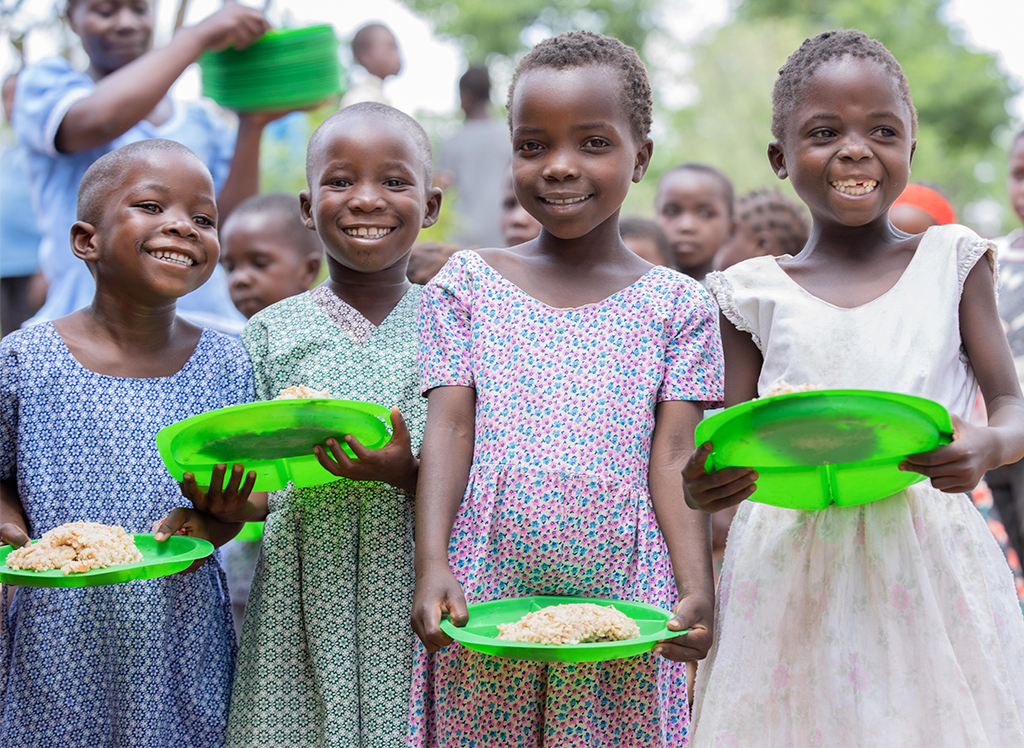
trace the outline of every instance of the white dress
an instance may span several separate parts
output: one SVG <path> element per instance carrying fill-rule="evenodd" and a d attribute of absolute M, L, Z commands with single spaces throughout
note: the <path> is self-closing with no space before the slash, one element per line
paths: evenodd
<path fill-rule="evenodd" d="M 744 501 L 731 527 L 718 592 L 714 646 L 699 668 L 695 692 L 693 746 L 1024 746 L 1024 618 L 1016 601 L 1011 574 L 990 531 L 966 495 L 941 493 L 925 481 L 890 497 L 860 506 L 804 512 Z M 898 284 L 877 299 L 849 310 L 814 297 L 787 276 L 773 257 L 759 257 L 708 277 L 708 286 L 728 319 L 753 337 L 765 360 L 757 388 L 761 393 L 778 380 L 837 388 L 881 389 L 929 397 L 966 420 L 978 386 L 961 346 L 958 317 L 959 298 L 968 272 L 982 256 L 994 268 L 993 245 L 958 225 L 930 228 Z"/>

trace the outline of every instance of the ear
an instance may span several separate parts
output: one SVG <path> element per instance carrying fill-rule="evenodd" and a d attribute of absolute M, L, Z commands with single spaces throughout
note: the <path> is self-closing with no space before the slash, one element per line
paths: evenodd
<path fill-rule="evenodd" d="M 427 190 L 427 197 L 423 221 L 420 228 L 427 228 L 435 224 L 438 220 L 442 201 L 442 190 L 436 187 L 432 187 Z"/>
<path fill-rule="evenodd" d="M 301 285 L 308 290 L 314 283 L 318 277 L 321 266 L 321 255 L 311 255 L 303 262 L 304 266 L 300 281 Z"/>
<path fill-rule="evenodd" d="M 654 144 L 651 138 L 645 138 L 637 152 L 632 181 L 634 183 L 639 183 L 645 175 L 650 164 L 653 153 Z"/>
<path fill-rule="evenodd" d="M 788 170 L 785 164 L 785 156 L 782 147 L 778 141 L 771 141 L 768 146 L 767 154 L 771 167 L 779 179 L 784 181 L 788 176 Z"/>
<path fill-rule="evenodd" d="M 76 257 L 86 262 L 96 262 L 98 258 L 97 235 L 96 226 L 82 221 L 77 221 L 71 226 L 70 237 L 72 250 Z"/>
<path fill-rule="evenodd" d="M 302 220 L 307 229 L 316 230 L 315 222 L 314 222 L 311 211 L 312 207 L 311 202 L 311 193 L 307 190 L 303 190 L 299 193 L 300 211 Z"/>

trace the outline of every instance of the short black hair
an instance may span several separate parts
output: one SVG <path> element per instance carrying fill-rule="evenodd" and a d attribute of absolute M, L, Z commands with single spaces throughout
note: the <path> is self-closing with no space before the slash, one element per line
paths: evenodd
<path fill-rule="evenodd" d="M 736 221 L 749 225 L 755 234 L 768 233 L 774 236 L 787 254 L 797 254 L 805 245 L 809 236 L 809 227 L 801 204 L 786 197 L 778 190 L 758 189 L 747 192 L 736 200 Z"/>
<path fill-rule="evenodd" d="M 123 184 L 124 172 L 135 162 L 150 153 L 163 151 L 177 153 L 194 160 L 209 177 L 209 171 L 204 163 L 187 147 L 175 141 L 160 139 L 145 139 L 128 144 L 106 154 L 95 161 L 84 174 L 79 185 L 77 199 L 77 219 L 95 226 L 99 224 L 103 214 L 104 206 L 110 194 Z"/>
<path fill-rule="evenodd" d="M 670 175 L 682 171 L 692 171 L 708 175 L 719 182 L 730 220 L 734 217 L 735 206 L 733 183 L 726 174 L 716 167 L 706 164 L 695 162 L 688 162 L 672 167 L 663 174 L 658 183 L 656 194 L 660 194 L 664 182 Z"/>
<path fill-rule="evenodd" d="M 488 70 L 485 66 L 470 66 L 459 80 L 459 90 L 472 96 L 476 99 L 482 101 L 489 101 L 491 84 L 490 78 Z"/>
<path fill-rule="evenodd" d="M 632 132 L 638 143 L 648 137 L 652 122 L 652 92 L 646 69 L 635 49 L 612 37 L 588 31 L 571 31 L 545 40 L 538 44 L 518 63 L 509 89 L 507 102 L 508 118 L 510 130 L 512 125 L 513 102 L 516 85 L 521 75 L 533 69 L 547 68 L 562 70 L 593 65 L 604 65 L 612 68 L 620 74 L 623 106 L 630 121 Z"/>
<path fill-rule="evenodd" d="M 676 262 L 669 239 L 655 220 L 637 216 L 627 216 L 620 219 L 619 224 L 620 237 L 624 240 L 633 238 L 640 239 L 649 239 L 655 242 L 659 256 L 665 261 L 668 267 L 676 267 Z"/>
<path fill-rule="evenodd" d="M 911 117 L 911 136 L 916 137 L 918 127 L 917 112 L 912 100 L 908 80 L 898 61 L 882 43 L 855 29 L 841 29 L 821 33 L 805 40 L 780 69 L 772 91 L 772 113 L 771 130 L 775 139 L 781 141 L 784 137 L 787 117 L 796 106 L 800 95 L 815 71 L 827 62 L 850 56 L 874 61 L 883 67 L 896 83 L 900 96 L 910 111 Z"/>
<path fill-rule="evenodd" d="M 350 48 L 353 56 L 358 62 L 365 51 L 369 48 L 373 41 L 373 36 L 378 30 L 382 30 L 393 37 L 392 31 L 384 24 L 377 22 L 372 22 L 364 25 L 356 31 L 350 43 Z"/>
<path fill-rule="evenodd" d="M 382 119 L 395 124 L 411 136 L 419 152 L 423 166 L 425 179 L 424 189 L 430 189 L 433 176 L 433 155 L 431 142 L 423 127 L 413 118 L 401 111 L 390 106 L 375 102 L 361 102 L 344 108 L 332 114 L 319 125 L 312 135 L 307 146 L 306 165 L 306 175 L 308 188 L 313 189 L 312 178 L 316 159 L 321 149 L 324 138 L 329 134 L 345 119 L 362 115 Z"/>
<path fill-rule="evenodd" d="M 236 206 L 225 222 L 224 228 L 237 219 L 244 219 L 248 216 L 270 214 L 274 216 L 277 229 L 289 240 L 287 247 L 302 255 L 321 254 L 323 250 L 318 234 L 307 228 L 302 218 L 298 196 L 281 193 L 268 193 L 251 196 Z"/>

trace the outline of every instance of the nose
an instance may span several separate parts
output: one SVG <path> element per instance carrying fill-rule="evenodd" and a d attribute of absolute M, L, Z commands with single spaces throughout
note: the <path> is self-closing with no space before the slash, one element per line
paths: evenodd
<path fill-rule="evenodd" d="M 243 289 L 251 286 L 251 275 L 247 266 L 237 266 L 227 274 L 227 282 L 230 289 Z"/>
<path fill-rule="evenodd" d="M 166 213 L 167 219 L 162 230 L 171 235 L 191 239 L 198 238 L 198 232 L 190 217 L 179 212 L 175 211 Z"/>
<path fill-rule="evenodd" d="M 133 33 L 139 31 L 143 26 L 141 15 L 130 7 L 126 5 L 119 10 L 114 17 L 114 22 L 115 30 L 119 33 Z"/>
<path fill-rule="evenodd" d="M 349 205 L 351 209 L 366 213 L 384 209 L 385 203 L 377 189 L 372 184 L 364 183 L 365 184 L 355 186 L 349 194 Z"/>
<path fill-rule="evenodd" d="M 839 154 L 840 157 L 855 160 L 859 160 L 872 157 L 872 153 L 868 143 L 862 138 L 856 135 L 851 134 L 844 138 Z"/>
<path fill-rule="evenodd" d="M 562 181 L 579 177 L 579 168 L 576 162 L 574 149 L 564 148 L 553 148 L 550 152 L 543 173 L 544 178 L 555 181 Z"/>

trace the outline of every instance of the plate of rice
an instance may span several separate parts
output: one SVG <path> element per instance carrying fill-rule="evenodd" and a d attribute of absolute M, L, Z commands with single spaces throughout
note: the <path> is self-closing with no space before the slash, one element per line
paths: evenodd
<path fill-rule="evenodd" d="M 80 521 L 62 525 L 43 534 L 41 538 L 19 549 L 0 545 L 0 582 L 13 585 L 39 587 L 78 587 L 108 585 L 140 579 L 152 579 L 182 571 L 195 561 L 213 553 L 213 544 L 198 538 L 176 535 L 158 543 L 152 534 L 130 534 L 120 527 Z"/>
<path fill-rule="evenodd" d="M 593 662 L 630 657 L 652 650 L 659 641 L 686 633 L 667 630 L 667 624 L 673 613 L 650 604 L 610 599 L 536 595 L 468 605 L 469 619 L 465 627 L 456 627 L 446 615 L 442 620 L 441 628 L 447 635 L 467 648 L 487 654 L 521 660 L 575 662 Z"/>

